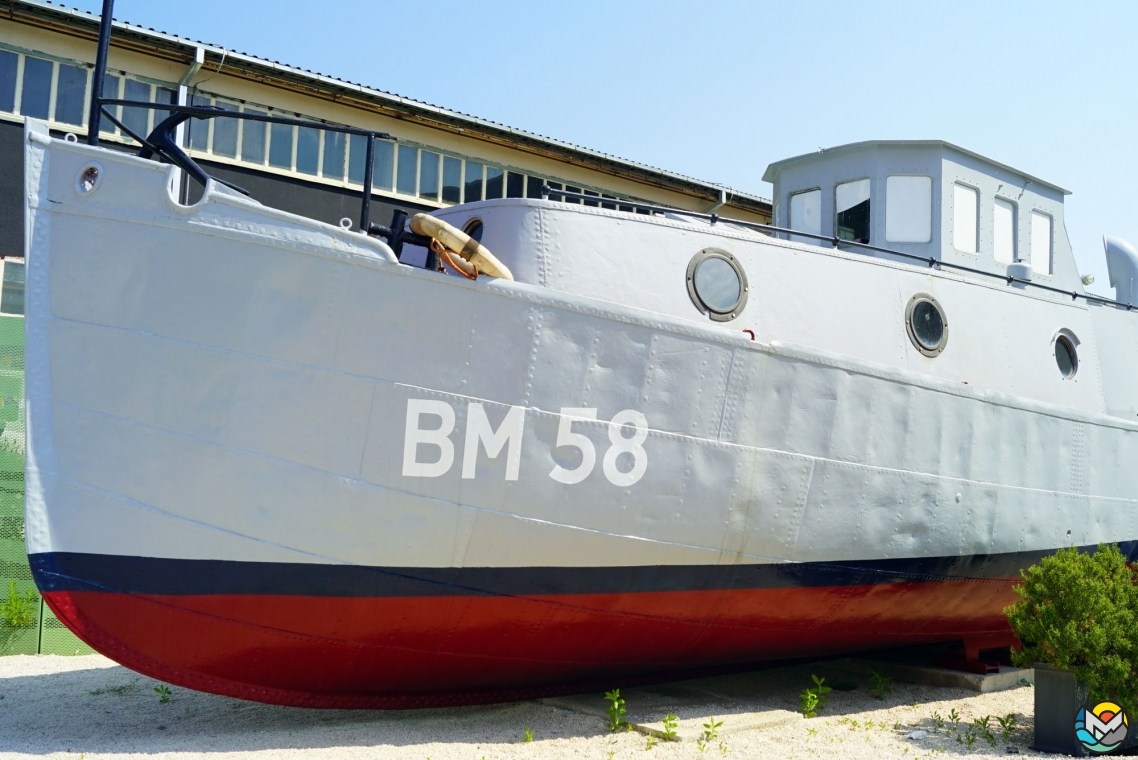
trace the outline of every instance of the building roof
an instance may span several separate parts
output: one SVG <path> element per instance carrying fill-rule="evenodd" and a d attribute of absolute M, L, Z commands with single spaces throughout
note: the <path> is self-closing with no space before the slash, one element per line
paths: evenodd
<path fill-rule="evenodd" d="M 977 159 L 996 167 L 1020 176 L 1036 184 L 1050 188 L 1066 195 L 1071 195 L 1070 191 L 1010 166 L 993 160 L 975 152 L 943 140 L 869 140 L 827 148 L 774 162 L 769 165 L 763 175 L 763 181 L 773 182 L 782 168 L 792 164 L 810 160 L 817 160 L 820 154 L 828 155 L 841 152 L 849 152 L 869 148 L 924 147 L 947 148 Z"/>
<path fill-rule="evenodd" d="M 730 205 L 769 211 L 770 201 L 761 197 L 640 163 L 374 88 L 211 44 L 116 20 L 113 24 L 113 41 L 116 46 L 137 47 L 191 64 L 198 48 L 204 49 L 207 63 L 225 62 L 228 75 L 243 71 L 248 75 L 294 85 L 318 93 L 351 98 L 378 107 L 389 114 L 437 127 L 453 129 L 581 165 L 624 176 L 664 188 L 683 191 L 716 200 L 725 191 Z M 99 23 L 98 15 L 43 0 L 0 0 L 0 17 L 34 22 L 96 39 Z"/>

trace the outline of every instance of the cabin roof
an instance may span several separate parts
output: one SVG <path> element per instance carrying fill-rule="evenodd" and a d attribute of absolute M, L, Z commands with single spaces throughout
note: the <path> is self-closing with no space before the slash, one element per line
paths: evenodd
<path fill-rule="evenodd" d="M 850 152 L 867 148 L 881 148 L 932 147 L 947 148 L 980 160 L 993 166 L 1021 176 L 1035 184 L 1044 186 L 1068 196 L 1071 192 L 1061 187 L 975 152 L 943 140 L 870 140 L 841 145 L 773 162 L 767 168 L 763 176 L 763 181 L 774 182 L 778 174 L 784 167 L 801 162 L 818 160 L 819 156 L 842 152 Z"/>

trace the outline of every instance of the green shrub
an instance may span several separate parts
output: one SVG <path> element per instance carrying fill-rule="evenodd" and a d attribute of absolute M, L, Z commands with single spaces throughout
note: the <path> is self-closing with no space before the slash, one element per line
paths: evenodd
<path fill-rule="evenodd" d="M 1014 587 L 1021 600 L 1004 611 L 1024 647 L 1013 655 L 1014 664 L 1030 667 L 1033 662 L 1043 662 L 1070 672 L 1087 686 L 1091 699 L 1113 699 L 1129 709 L 1138 705 L 1138 578 L 1117 546 L 1100 544 L 1094 554 L 1083 553 L 1074 548 L 1062 549 L 1021 573 L 1022 583 Z"/>
<path fill-rule="evenodd" d="M 28 628 L 35 625 L 37 609 L 39 598 L 34 590 L 28 588 L 22 596 L 17 590 L 15 581 L 9 581 L 8 596 L 0 605 L 0 617 L 10 628 Z"/>

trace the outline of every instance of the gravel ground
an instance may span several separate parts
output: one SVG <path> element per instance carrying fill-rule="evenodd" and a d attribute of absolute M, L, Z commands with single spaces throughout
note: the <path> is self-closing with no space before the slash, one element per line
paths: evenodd
<path fill-rule="evenodd" d="M 864 682 L 854 691 L 834 691 L 827 709 L 817 717 L 788 726 L 732 733 L 702 750 L 694 743 L 661 742 L 648 750 L 646 736 L 634 733 L 609 734 L 600 719 L 535 702 L 396 712 L 320 711 L 269 706 L 173 688 L 166 704 L 154 690 L 159 684 L 99 656 L 65 657 L 48 655 L 0 657 L 0 757 L 126 758 L 142 753 L 154 758 L 237 757 L 261 760 L 272 758 L 395 758 L 411 760 L 492 760 L 497 758 L 650 759 L 729 757 L 762 758 L 879 758 L 1007 757 L 1009 752 L 1040 756 L 1030 751 L 1033 690 L 1029 686 L 987 695 L 956 689 L 897 684 L 884 700 L 872 699 Z M 763 696 L 794 710 L 802 684 L 784 684 Z M 973 719 L 990 716 L 994 745 L 978 734 L 970 748 L 964 742 Z M 1001 735 L 995 716 L 1017 717 L 1018 726 L 1007 741 Z M 946 718 L 944 727 L 935 731 L 934 712 Z M 961 716 L 957 728 L 947 718 L 953 709 Z M 533 743 L 522 742 L 525 728 L 533 730 Z M 910 738 L 915 731 L 928 731 L 924 738 Z"/>

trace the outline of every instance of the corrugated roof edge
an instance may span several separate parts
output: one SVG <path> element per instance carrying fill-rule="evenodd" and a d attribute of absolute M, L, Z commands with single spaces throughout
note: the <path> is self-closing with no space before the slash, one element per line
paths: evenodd
<path fill-rule="evenodd" d="M 712 200 L 717 198 L 720 191 L 728 192 L 728 204 L 741 200 L 744 206 L 757 206 L 769 211 L 770 200 L 762 197 L 572 144 L 363 85 L 232 50 L 221 46 L 190 39 L 115 19 L 114 30 L 150 39 L 151 44 L 190 48 L 202 47 L 219 58 L 224 55 L 228 64 L 241 63 L 251 68 L 267 69 L 282 78 L 292 77 L 326 87 L 343 89 L 363 98 L 376 100 L 389 107 L 395 106 L 410 112 L 418 112 L 444 122 L 450 121 L 459 126 L 467 125 L 489 133 L 509 137 L 520 142 L 529 142 L 554 151 L 577 156 L 677 185 L 685 185 L 708 194 Z M 0 0 L 0 7 L 37 11 L 78 26 L 97 27 L 100 19 L 94 14 L 43 0 Z M 192 61 L 192 50 L 183 51 Z"/>
<path fill-rule="evenodd" d="M 1047 187 L 1066 195 L 1071 195 L 1071 192 L 1059 186 L 970 150 L 943 140 L 869 140 L 831 147 L 781 160 L 769 164 L 763 175 L 763 180 L 773 183 L 779 171 L 785 166 L 805 160 L 816 159 L 820 155 L 872 147 L 936 146 L 953 150 L 1018 175 L 1033 182 Z"/>

